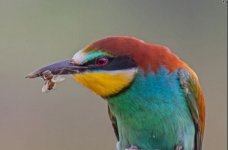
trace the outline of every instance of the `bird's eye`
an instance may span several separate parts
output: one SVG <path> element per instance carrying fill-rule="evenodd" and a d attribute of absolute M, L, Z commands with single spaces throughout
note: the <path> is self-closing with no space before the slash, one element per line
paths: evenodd
<path fill-rule="evenodd" d="M 108 58 L 104 57 L 101 57 L 96 59 L 96 64 L 100 66 L 103 66 L 107 64 L 108 62 Z"/>

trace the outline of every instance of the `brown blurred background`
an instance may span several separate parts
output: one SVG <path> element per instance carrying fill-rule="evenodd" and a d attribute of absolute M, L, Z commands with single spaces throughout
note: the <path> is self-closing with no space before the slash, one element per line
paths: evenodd
<path fill-rule="evenodd" d="M 108 116 L 106 102 L 69 78 L 58 86 L 56 90 L 46 94 L 41 93 L 42 79 L 31 80 L 25 79 L 24 76 L 35 69 L 53 62 L 64 59 L 71 58 L 76 51 L 93 41 L 109 35 L 125 35 L 134 36 L 145 41 L 165 45 L 193 67 L 198 74 L 205 93 L 207 109 L 206 129 L 204 143 L 204 150 L 225 150 L 227 143 L 227 123 L 227 100 L 227 67 L 226 63 L 227 59 L 227 26 L 226 12 L 227 7 L 222 0 L 168 0 L 164 1 L 158 0 L 94 0 L 90 1 L 80 0 L 0 0 L 0 124 L 0 150 L 79 150 L 115 150 L 116 140 Z"/>

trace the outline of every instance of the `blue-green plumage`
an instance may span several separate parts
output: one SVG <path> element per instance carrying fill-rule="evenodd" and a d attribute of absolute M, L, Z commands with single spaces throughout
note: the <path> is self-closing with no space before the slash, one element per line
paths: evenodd
<path fill-rule="evenodd" d="M 185 150 L 192 150 L 194 147 L 194 142 L 195 130 L 192 118 L 186 99 L 185 94 L 180 84 L 177 71 L 170 73 L 168 71 L 165 67 L 161 67 L 160 70 L 155 74 L 149 71 L 145 76 L 140 70 L 137 74 L 132 84 L 128 89 L 116 96 L 112 97 L 107 101 L 112 114 L 116 119 L 118 129 L 120 144 L 120 150 L 123 150 L 131 145 L 136 145 L 139 149 L 154 150 L 152 149 L 171 150 L 177 145 L 183 145 Z"/>

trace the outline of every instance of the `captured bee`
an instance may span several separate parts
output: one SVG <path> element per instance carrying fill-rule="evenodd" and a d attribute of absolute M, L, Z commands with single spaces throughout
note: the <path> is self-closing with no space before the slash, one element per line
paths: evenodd
<path fill-rule="evenodd" d="M 45 84 L 44 85 L 42 88 L 42 93 L 47 92 L 53 89 L 55 89 L 54 88 L 56 84 L 65 80 L 65 78 L 59 75 L 67 75 L 78 74 L 76 73 L 87 71 L 85 70 L 89 68 L 86 66 L 82 66 L 76 65 L 72 59 L 68 60 L 67 60 L 55 63 L 56 64 L 49 65 L 45 67 L 39 69 L 32 72 L 26 76 L 24 77 L 32 79 L 35 78 L 40 77 L 43 79 Z"/>
<path fill-rule="evenodd" d="M 42 88 L 42 92 L 45 93 L 53 89 L 55 89 L 53 88 L 57 85 L 55 84 L 63 81 L 66 79 L 64 77 L 57 75 L 53 75 L 51 71 L 49 70 L 47 70 L 43 72 L 41 77 L 44 81 L 45 83 L 43 87 Z"/>

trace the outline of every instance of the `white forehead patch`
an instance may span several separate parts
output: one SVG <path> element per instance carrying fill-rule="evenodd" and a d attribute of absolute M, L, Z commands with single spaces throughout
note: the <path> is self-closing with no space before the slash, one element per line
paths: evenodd
<path fill-rule="evenodd" d="M 80 50 L 76 53 L 75 53 L 72 59 L 76 62 L 74 63 L 81 64 L 82 63 L 86 55 L 83 51 L 84 50 Z"/>

